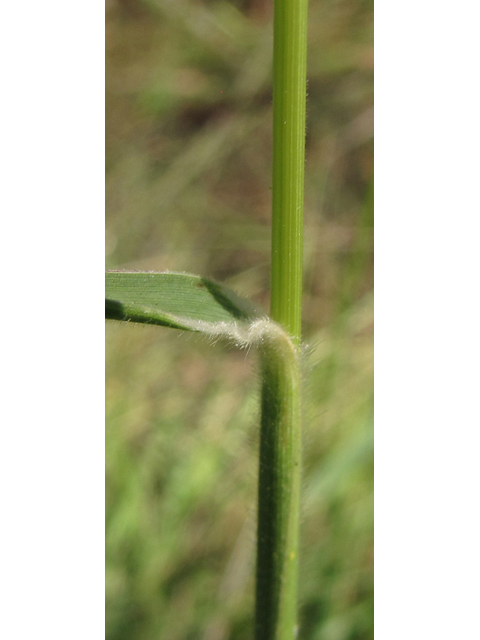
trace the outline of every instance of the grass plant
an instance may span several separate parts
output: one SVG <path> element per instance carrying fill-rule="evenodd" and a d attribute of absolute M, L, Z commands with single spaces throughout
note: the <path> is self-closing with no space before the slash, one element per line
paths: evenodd
<path fill-rule="evenodd" d="M 117 337 L 128 346 L 134 338 L 129 335 L 145 336 L 145 350 L 150 352 L 152 375 L 130 366 L 131 356 L 111 359 L 110 369 L 131 371 L 114 393 L 124 397 L 109 414 L 109 433 L 127 429 L 129 446 L 109 451 L 117 462 L 118 470 L 107 465 L 113 496 L 124 496 L 109 503 L 107 544 L 122 560 L 126 573 L 117 559 L 115 572 L 109 574 L 108 591 L 117 594 L 117 616 L 110 621 L 108 638 L 250 638 L 252 603 L 245 585 L 237 593 L 245 593 L 240 610 L 232 594 L 225 599 L 225 588 L 212 589 L 212 577 L 200 557 L 193 566 L 190 559 L 207 497 L 230 476 L 242 487 L 245 461 L 253 452 L 244 440 L 243 448 L 237 446 L 245 429 L 240 418 L 253 410 L 247 400 L 240 400 L 238 384 L 222 395 L 224 410 L 216 403 L 214 388 L 225 382 L 208 383 L 203 391 L 191 393 L 196 398 L 192 403 L 181 388 L 201 389 L 209 364 L 220 367 L 218 347 L 199 359 L 193 354 L 199 343 L 187 342 L 198 372 L 187 381 L 175 374 L 175 353 L 181 344 L 168 338 L 158 359 L 155 329 L 144 324 L 144 334 L 131 334 L 133 327 L 108 329 L 114 345 Z M 298 509 L 300 487 L 300 380 L 303 161 L 305 70 L 301 71 L 294 83 L 290 75 L 282 80 L 281 70 L 290 58 L 283 52 L 292 44 L 287 29 L 276 41 L 271 324 L 226 289 L 208 279 L 184 276 L 184 274 L 163 274 L 177 279 L 173 287 L 157 286 L 160 273 L 133 273 L 144 264 L 121 263 L 132 273 L 108 273 L 107 295 L 109 302 L 107 317 L 151 324 L 161 324 L 208 335 L 213 342 L 220 338 L 241 347 L 258 346 L 262 370 L 256 637 L 259 639 L 293 638 L 297 626 Z M 306 520 L 304 538 L 315 538 L 315 521 L 324 541 L 354 535 L 353 554 L 361 539 L 357 565 L 367 567 L 368 529 L 359 515 L 368 513 L 368 473 L 365 477 L 362 465 L 368 464 L 370 411 L 355 376 L 365 370 L 364 357 L 359 351 L 354 373 L 348 369 L 347 340 L 352 344 L 356 329 L 369 319 L 362 316 L 362 306 L 351 303 L 364 283 L 366 264 L 356 259 L 341 266 L 346 275 L 338 316 L 340 331 L 319 330 L 307 305 L 309 341 L 321 346 L 322 365 L 311 373 L 309 387 L 325 389 L 322 411 L 330 407 L 321 445 L 317 444 L 307 453 L 306 470 L 309 480 L 302 500 L 315 516 Z M 346 604 L 369 589 L 360 571 L 355 590 L 336 580 L 342 551 L 334 551 L 334 544 L 310 554 L 309 563 L 321 568 L 324 595 L 320 609 L 314 594 L 319 590 L 312 573 L 306 572 L 300 589 L 302 638 L 368 638 L 368 612 L 361 598 L 356 609 L 347 606 L 348 620 L 335 594 L 344 594 Z M 179 154 L 177 163 L 172 163 L 181 179 L 158 180 L 154 200 L 168 209 L 191 184 L 191 204 L 199 207 L 199 191 L 195 184 L 201 173 L 222 165 L 234 132 L 240 141 L 253 130 L 248 110 L 240 115 L 249 124 L 241 130 L 232 117 L 214 118 L 199 135 L 197 144 Z M 338 469 L 353 470 L 357 493 L 365 498 L 361 506 L 353 504 L 353 519 L 343 515 L 336 521 L 335 510 L 328 516 L 319 500 L 335 509 L 339 500 L 342 505 L 342 483 L 338 482 Z M 216 502 L 239 532 L 222 585 L 232 584 L 233 576 L 245 575 L 235 563 L 235 553 L 245 560 L 249 545 L 225 501 Z M 181 426 L 172 417 L 181 402 L 184 423 L 203 425 L 206 438 L 186 430 L 197 446 L 175 444 Z M 360 424 L 358 436 L 350 448 L 335 438 L 336 424 Z M 131 251 L 142 241 L 148 249 L 143 221 L 131 236 Z M 349 385 L 353 392 L 340 413 L 333 399 Z M 170 242 L 177 246 L 182 233 L 180 218 L 172 219 Z M 159 382 L 154 372 L 161 362 L 167 366 L 172 381 Z M 247 243 L 238 233 L 238 219 L 233 216 L 232 237 L 239 247 Z M 184 269 L 185 259 L 180 252 L 167 267 Z M 284 27 L 297 25 L 287 10 L 283 14 Z M 156 433 L 143 432 L 147 415 Z M 233 371 L 243 360 L 227 356 Z M 199 272 L 222 274 L 213 264 Z M 222 446 L 216 451 L 209 438 L 220 438 Z M 157 443 L 148 450 L 141 444 L 145 438 Z M 322 470 L 312 466 L 313 455 L 322 461 Z M 168 251 L 169 236 L 161 239 L 163 252 Z M 216 550 L 205 551 L 205 558 L 218 558 Z M 137 389 L 137 399 L 134 405 L 128 387 Z M 196 576 L 190 588 L 181 576 Z M 293 85 L 301 90 L 296 99 L 291 98 Z M 250 88 L 250 106 L 259 86 Z M 216 142 L 210 150 L 202 142 L 212 139 Z M 240 384 L 246 399 L 247 377 Z M 119 280 L 131 279 L 129 285 L 118 287 Z M 212 613 L 212 601 L 224 610 Z M 305 53 L 306 40 L 295 45 Z M 325 520 L 332 521 L 332 531 L 325 529 Z M 220 227 L 223 243 L 228 226 Z M 195 217 L 187 217 L 195 230 Z M 169 399 L 162 409 L 160 397 Z M 218 253 L 210 242 L 211 256 Z M 232 407 L 250 406 L 237 412 Z M 215 225 L 215 214 L 207 224 Z M 277 12 L 275 33 L 279 33 Z"/>
<path fill-rule="evenodd" d="M 301 464 L 301 388 L 298 358 L 301 335 L 305 121 L 307 0 L 275 0 L 274 44 L 274 120 L 272 242 L 272 275 L 271 320 L 250 318 L 242 309 L 242 303 L 226 290 L 208 280 L 180 274 L 106 273 L 106 318 L 157 324 L 176 329 L 185 329 L 231 340 L 239 346 L 259 345 L 261 356 L 261 416 L 258 502 L 255 640 L 291 640 L 296 636 L 297 619 L 298 544 Z M 216 315 L 220 309 L 227 314 L 217 321 Z"/>

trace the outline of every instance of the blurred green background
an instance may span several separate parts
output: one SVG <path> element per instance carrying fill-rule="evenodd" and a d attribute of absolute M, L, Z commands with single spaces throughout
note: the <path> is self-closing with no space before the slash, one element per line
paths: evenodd
<path fill-rule="evenodd" d="M 268 311 L 270 234 L 272 117 L 271 94 L 272 2 L 259 0 L 107 0 L 106 15 L 106 176 L 107 268 L 188 271 L 221 280 Z M 108 640 L 251 640 L 252 628 L 258 426 L 258 378 L 254 356 L 172 330 L 111 322 L 107 323 L 106 532 L 106 636 Z M 304 323 L 306 384 L 304 442 L 304 471 L 299 639 L 304 640 L 368 640 L 373 638 L 373 424 L 373 142 L 373 3 L 360 0 L 310 0 L 308 72 Z"/>

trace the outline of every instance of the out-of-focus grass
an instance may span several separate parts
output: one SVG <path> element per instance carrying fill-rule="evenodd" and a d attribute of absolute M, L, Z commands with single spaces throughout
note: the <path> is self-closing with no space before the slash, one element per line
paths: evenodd
<path fill-rule="evenodd" d="M 107 267 L 189 271 L 222 280 L 268 310 L 271 183 L 271 2 L 251 1 L 112 0 L 107 3 Z M 258 422 L 258 388 L 254 357 L 170 329 L 107 323 L 107 640 L 246 640 L 252 637 L 253 583 Z M 372 632 L 372 318 L 372 4 L 358 0 L 310 0 L 307 136 L 304 329 L 308 346 L 303 501 L 300 632 L 301 640 L 370 640 Z"/>

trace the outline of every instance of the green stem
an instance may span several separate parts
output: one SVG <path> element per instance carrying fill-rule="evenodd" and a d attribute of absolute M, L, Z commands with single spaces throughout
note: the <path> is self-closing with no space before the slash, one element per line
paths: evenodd
<path fill-rule="evenodd" d="M 298 557 L 298 538 L 301 448 L 300 433 L 300 379 L 297 348 L 285 333 L 279 329 L 278 333 L 265 335 L 261 349 L 262 379 L 262 405 L 259 476 L 255 636 L 256 640 L 291 640 L 295 637 L 296 625 Z"/>
<path fill-rule="evenodd" d="M 273 100 L 274 122 L 271 301 L 271 316 L 289 335 L 281 331 L 266 335 L 261 350 L 262 374 L 262 394 L 259 478 L 255 640 L 293 640 L 296 635 L 297 603 L 299 511 L 301 467 L 301 414 L 298 351 L 301 340 L 301 317 L 303 250 L 303 211 L 305 143 L 307 0 L 275 0 L 274 31 L 274 83 Z"/>
<path fill-rule="evenodd" d="M 306 78 L 307 8 L 307 0 L 275 0 L 274 31 L 273 137 L 273 192 L 271 302 L 271 317 L 285 328 L 298 344 L 301 334 L 302 265 L 303 251 L 303 217 L 305 138 Z"/>

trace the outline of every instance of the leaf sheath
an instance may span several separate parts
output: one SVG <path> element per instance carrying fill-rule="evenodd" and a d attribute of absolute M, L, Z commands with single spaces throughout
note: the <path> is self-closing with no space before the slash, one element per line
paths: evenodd
<path fill-rule="evenodd" d="M 274 336 L 266 337 L 261 347 L 262 389 L 258 509 L 255 639 L 260 640 L 291 640 L 295 637 L 296 623 L 298 564 L 298 543 L 301 461 L 300 423 L 301 419 L 300 390 L 301 384 L 297 349 L 285 333 L 277 332 Z"/>

